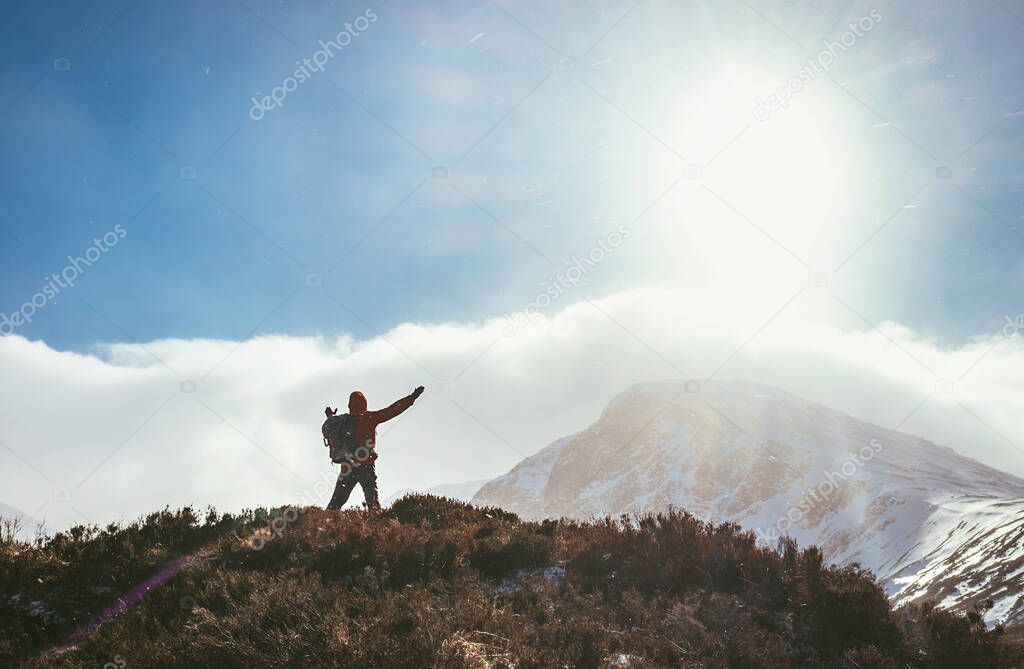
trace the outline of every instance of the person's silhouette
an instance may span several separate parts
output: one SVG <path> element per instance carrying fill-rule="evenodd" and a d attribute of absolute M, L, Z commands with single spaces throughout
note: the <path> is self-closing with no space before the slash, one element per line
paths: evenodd
<path fill-rule="evenodd" d="M 380 410 L 372 411 L 367 410 L 367 400 L 361 391 L 351 392 L 348 405 L 350 415 L 356 416 L 356 443 L 366 447 L 350 466 L 343 466 L 337 480 L 336 487 L 327 509 L 341 509 L 347 501 L 356 484 L 360 484 L 363 490 L 366 506 L 370 508 L 380 508 L 375 467 L 376 455 L 376 426 L 397 416 L 413 405 L 414 401 L 424 392 L 424 386 L 419 386 L 409 395 Z M 337 413 L 329 407 L 325 411 L 328 417 Z"/>

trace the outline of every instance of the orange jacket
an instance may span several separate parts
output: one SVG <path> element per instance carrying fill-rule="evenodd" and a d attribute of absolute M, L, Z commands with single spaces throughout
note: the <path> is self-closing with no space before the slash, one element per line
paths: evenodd
<path fill-rule="evenodd" d="M 350 415 L 358 416 L 356 427 L 356 440 L 359 445 L 364 445 L 373 450 L 375 446 L 376 434 L 376 427 L 380 424 L 394 418 L 412 406 L 415 400 L 411 394 L 395 402 L 386 408 L 374 411 L 368 411 L 366 397 L 359 391 L 353 391 L 350 396 L 348 406 Z"/>

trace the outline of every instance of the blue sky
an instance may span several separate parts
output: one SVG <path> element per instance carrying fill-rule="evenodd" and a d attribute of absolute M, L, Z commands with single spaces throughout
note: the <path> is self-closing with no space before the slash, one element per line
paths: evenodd
<path fill-rule="evenodd" d="M 73 522 L 105 522 L 167 505 L 212 504 L 228 509 L 295 500 L 295 493 L 330 475 L 316 432 L 325 402 L 340 406 L 353 387 L 381 405 L 423 383 L 431 391 L 380 440 L 382 491 L 493 478 L 547 444 L 590 424 L 610 399 L 633 383 L 664 378 L 738 378 L 776 385 L 881 425 L 924 436 L 1006 471 L 1024 475 L 1024 427 L 1020 424 L 1024 262 L 1022 143 L 1024 139 L 1024 2 L 665 2 L 528 3 L 515 0 L 380 4 L 242 1 L 159 3 L 138 2 L 6 2 L 0 10 L 0 333 L 0 402 L 0 499 L 59 528 Z M 274 92 L 351 22 L 375 16 L 302 83 Z M 592 257 L 619 231 L 628 232 L 568 289 L 561 280 L 582 257 Z M 60 291 L 46 285 L 74 256 L 94 258 Z M 282 93 L 283 102 L 253 119 L 253 99 Z M 542 315 L 507 330 L 535 305 Z M 6 319 L 31 312 L 32 322 L 11 327 Z M 765 116 L 762 101 L 780 100 Z"/>
<path fill-rule="evenodd" d="M 618 223 L 631 221 L 676 180 L 682 163 L 707 161 L 703 146 L 724 148 L 751 114 L 731 99 L 721 100 L 722 116 L 737 115 L 737 125 L 701 128 L 695 112 L 722 78 L 736 76 L 767 94 L 874 5 L 799 3 L 590 3 L 553 9 L 522 2 L 385 3 L 141 2 L 7 3 L 0 20 L 4 66 L 0 83 L 3 221 L 1 305 L 9 314 L 40 289 L 44 279 L 118 223 L 128 237 L 18 332 L 61 349 L 84 350 L 99 342 L 205 337 L 242 339 L 254 333 L 373 335 L 403 322 L 475 322 L 519 308 L 557 271 Z M 745 149 L 777 119 L 751 127 L 715 161 L 733 171 L 714 191 L 800 257 L 822 251 L 803 241 L 828 227 L 834 235 L 820 264 L 827 271 L 871 237 L 831 282 L 873 322 L 892 320 L 953 345 L 1002 326 L 1006 314 L 1017 313 L 1023 269 L 1021 164 L 1021 105 L 1023 4 L 896 2 L 884 9 L 882 20 L 784 110 L 825 121 L 845 198 L 791 229 L 771 226 L 786 210 L 743 191 Z M 593 297 L 640 285 L 707 280 L 679 274 L 680 257 L 691 255 L 711 266 L 723 250 L 689 245 L 665 229 L 710 226 L 681 184 L 647 213 L 639 239 L 586 277 L 586 293 Z M 252 96 L 266 95 L 343 26 L 370 7 L 379 19 L 258 123 L 248 116 Z M 750 274 L 795 269 L 751 228 L 728 234 L 766 262 Z M 324 288 L 304 286 L 306 273 L 321 274 Z M 934 179 L 939 165 L 952 166 L 953 179 Z M 448 179 L 430 178 L 435 164 L 448 167 Z M 71 58 L 71 70 L 54 69 L 54 58 Z M 196 166 L 195 179 L 180 179 L 181 166 Z M 909 209 L 898 210 L 927 182 Z M 746 88 L 738 103 L 754 107 Z"/>

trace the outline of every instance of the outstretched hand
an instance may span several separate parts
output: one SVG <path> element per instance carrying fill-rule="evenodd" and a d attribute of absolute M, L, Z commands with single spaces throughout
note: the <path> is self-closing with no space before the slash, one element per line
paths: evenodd
<path fill-rule="evenodd" d="M 425 390 L 424 386 L 419 386 L 413 391 L 412 396 L 414 400 L 418 398 L 424 391 Z"/>

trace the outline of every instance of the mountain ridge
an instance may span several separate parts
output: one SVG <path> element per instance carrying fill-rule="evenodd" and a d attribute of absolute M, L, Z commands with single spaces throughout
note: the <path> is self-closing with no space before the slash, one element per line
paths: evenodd
<path fill-rule="evenodd" d="M 646 517 L 640 522 L 525 521 L 507 511 L 423 495 L 408 495 L 386 509 L 333 511 L 312 507 L 249 510 L 239 515 L 164 509 L 128 525 L 79 526 L 33 545 L 0 538 L 0 649 L 0 665 L 48 667 L 252 667 L 256 666 L 540 669 L 550 667 L 828 667 L 894 669 L 999 668 L 1020 666 L 1022 648 L 1009 643 L 1004 629 L 987 630 L 976 611 L 963 616 L 925 605 L 894 609 L 877 583 L 862 570 L 825 564 L 816 546 L 799 550 L 793 541 L 771 550 L 733 524 L 712 525 L 680 510 Z"/>
<path fill-rule="evenodd" d="M 480 489 L 473 503 L 502 506 L 528 518 L 564 517 L 585 518 L 681 508 L 714 522 L 737 522 L 768 544 L 787 534 L 803 545 L 820 545 L 827 559 L 840 564 L 856 561 L 875 572 L 895 604 L 931 598 L 960 611 L 991 597 L 996 603 L 985 618 L 990 625 L 1024 618 L 1024 596 L 1014 582 L 1024 571 L 1024 480 L 922 438 L 875 425 L 781 389 L 743 381 L 716 381 L 698 386 L 693 382 L 658 381 L 636 384 L 613 398 L 590 427 L 558 440 Z"/>

